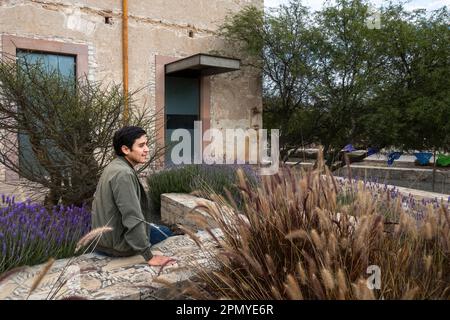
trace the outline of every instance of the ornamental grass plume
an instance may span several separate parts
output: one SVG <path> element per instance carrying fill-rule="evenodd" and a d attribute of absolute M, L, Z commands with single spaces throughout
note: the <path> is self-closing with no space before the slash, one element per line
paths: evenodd
<path fill-rule="evenodd" d="M 32 284 L 29 291 L 27 298 L 27 300 L 30 296 L 36 289 L 42 281 L 45 276 L 49 271 L 53 265 L 55 261 L 55 259 L 54 258 L 50 258 L 46 264 L 44 266 L 41 271 L 35 279 Z"/>
<path fill-rule="evenodd" d="M 112 231 L 113 229 L 110 227 L 104 226 L 92 230 L 81 238 L 78 242 L 75 249 L 75 253 L 79 252 L 80 250 L 88 245 L 94 240 L 98 239 L 103 233 Z"/>
<path fill-rule="evenodd" d="M 195 269 L 198 280 L 192 284 L 191 292 L 199 288 L 197 297 L 205 299 L 383 299 L 450 299 L 450 217 L 447 205 L 433 200 L 423 202 L 404 198 L 394 190 L 373 184 L 348 180 L 337 180 L 323 164 L 319 164 L 314 170 L 304 172 L 282 167 L 277 175 L 262 177 L 260 185 L 256 187 L 248 183 L 243 173 L 239 171 L 237 185 L 241 193 L 243 206 L 234 206 L 217 194 L 210 197 L 220 205 L 201 208 L 207 211 L 223 235 L 216 248 L 204 248 L 212 257 L 214 270 L 202 268 Z M 244 215 L 248 219 L 234 219 L 235 223 L 230 224 L 230 209 L 235 216 Z M 367 273 L 370 266 L 378 266 L 379 274 Z"/>

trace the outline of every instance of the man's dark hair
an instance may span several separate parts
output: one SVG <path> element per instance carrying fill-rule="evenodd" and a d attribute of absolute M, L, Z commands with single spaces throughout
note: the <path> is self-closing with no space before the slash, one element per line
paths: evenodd
<path fill-rule="evenodd" d="M 113 144 L 116 155 L 121 156 L 125 156 L 121 149 L 122 146 L 125 145 L 131 150 L 135 140 L 146 134 L 145 130 L 139 127 L 133 126 L 126 126 L 116 131 L 113 137 Z"/>

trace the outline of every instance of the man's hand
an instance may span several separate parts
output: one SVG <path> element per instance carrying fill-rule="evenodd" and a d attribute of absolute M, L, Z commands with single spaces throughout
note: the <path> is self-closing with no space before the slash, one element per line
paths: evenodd
<path fill-rule="evenodd" d="M 166 266 L 174 264 L 177 261 L 174 259 L 169 257 L 158 255 L 154 255 L 148 262 L 149 265 L 152 266 Z"/>

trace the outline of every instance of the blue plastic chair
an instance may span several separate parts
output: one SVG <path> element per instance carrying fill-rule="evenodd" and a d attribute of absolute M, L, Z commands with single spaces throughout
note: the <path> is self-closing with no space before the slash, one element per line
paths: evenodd
<path fill-rule="evenodd" d="M 377 153 L 378 151 L 379 150 L 375 148 L 371 148 L 369 147 L 367 152 L 367 156 L 369 156 Z"/>
<path fill-rule="evenodd" d="M 428 164 L 432 156 L 432 153 L 426 152 L 417 152 L 419 153 L 414 153 L 420 165 L 424 165 Z"/>
<path fill-rule="evenodd" d="M 351 145 L 353 144 L 350 144 L 346 145 L 343 149 L 343 151 L 347 152 L 351 152 L 357 150 Z"/>
<path fill-rule="evenodd" d="M 391 166 L 394 162 L 394 160 L 396 160 L 400 158 L 400 156 L 404 153 L 402 152 L 392 152 L 388 154 L 388 158 L 387 162 L 388 166 Z"/>

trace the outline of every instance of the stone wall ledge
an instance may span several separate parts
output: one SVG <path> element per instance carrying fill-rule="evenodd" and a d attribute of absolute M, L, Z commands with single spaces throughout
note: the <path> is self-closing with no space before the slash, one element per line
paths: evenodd
<path fill-rule="evenodd" d="M 216 226 L 214 222 L 204 209 L 196 208 L 200 205 L 213 206 L 214 204 L 212 201 L 194 196 L 189 194 L 177 193 L 161 194 L 161 220 L 165 223 L 171 225 L 176 224 L 180 224 L 193 230 L 197 231 L 203 228 L 194 220 L 189 218 L 193 215 L 199 215 L 203 217 L 209 226 Z"/>
<path fill-rule="evenodd" d="M 154 246 L 152 252 L 176 258 L 177 263 L 171 266 L 162 267 L 150 267 L 141 255 L 122 258 L 114 258 L 94 253 L 85 254 L 73 259 L 68 268 L 67 266 L 70 259 L 61 259 L 56 261 L 37 288 L 28 299 L 33 300 L 39 300 L 48 299 L 49 292 L 53 292 L 52 288 L 61 274 L 65 274 L 69 280 L 56 295 L 55 299 L 61 299 L 73 296 L 98 300 L 149 300 L 172 299 L 188 299 L 181 294 L 187 284 L 187 280 L 193 277 L 192 264 L 199 264 L 203 267 L 209 267 L 210 261 L 199 247 L 186 235 L 179 235 L 167 239 Z M 0 300 L 23 300 L 27 298 L 31 286 L 38 274 L 43 270 L 44 264 L 30 267 L 3 280 L 0 284 Z M 208 247 L 216 244 L 205 231 L 198 231 L 197 235 L 204 246 Z M 219 230 L 213 230 L 216 236 L 220 236 Z M 168 283 L 175 285 L 169 288 Z M 65 268 L 66 272 L 62 273 Z M 64 275 L 61 279 L 65 279 Z"/>

